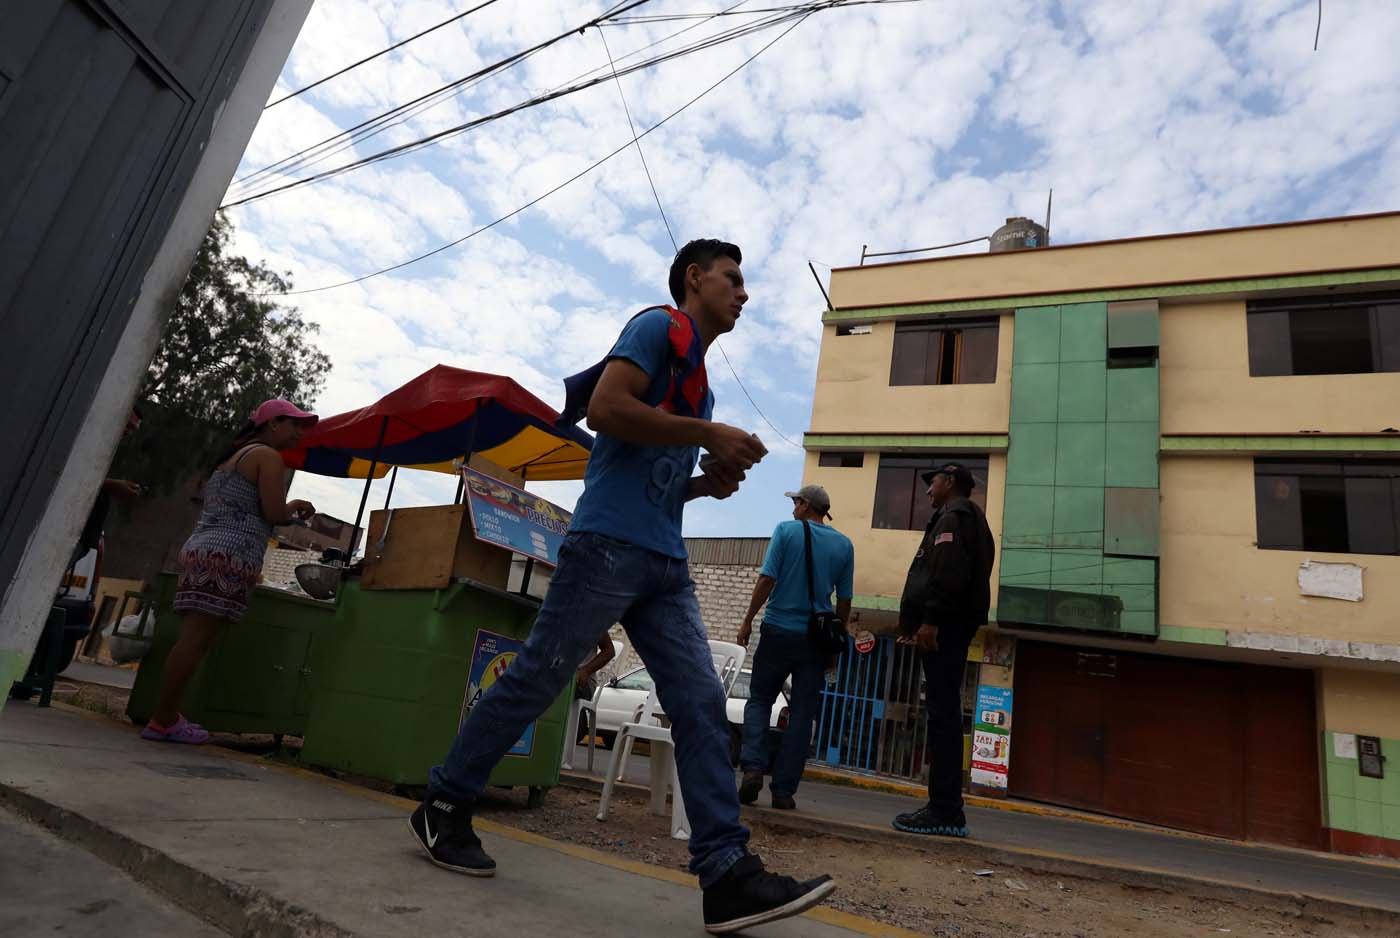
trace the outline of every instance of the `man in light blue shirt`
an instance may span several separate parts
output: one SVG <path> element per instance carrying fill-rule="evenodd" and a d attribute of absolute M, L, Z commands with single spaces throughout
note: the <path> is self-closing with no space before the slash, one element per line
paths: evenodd
<path fill-rule="evenodd" d="M 766 603 L 759 646 L 754 654 L 749 698 L 745 707 L 741 764 L 744 774 L 738 797 L 743 804 L 753 803 L 760 793 L 768 764 L 767 735 L 773 706 L 785 680 L 792 679 L 789 723 L 772 764 L 770 790 L 773 808 L 794 809 L 794 794 L 802 776 L 828 659 L 808 639 L 808 623 L 813 611 L 832 613 L 831 594 L 838 596 L 834 613 L 844 620 L 849 618 L 853 588 L 854 551 L 850 539 L 824 522 L 830 518 L 830 497 L 820 485 L 808 485 L 785 495 L 793 500 L 793 520 L 781 522 L 775 529 L 737 641 L 747 647 L 758 610 Z M 812 578 L 809 592 L 806 546 L 811 539 Z"/>

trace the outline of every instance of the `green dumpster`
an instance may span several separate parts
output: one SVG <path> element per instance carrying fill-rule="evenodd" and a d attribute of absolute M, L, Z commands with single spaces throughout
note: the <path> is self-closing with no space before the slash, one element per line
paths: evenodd
<path fill-rule="evenodd" d="M 314 644 L 311 669 L 317 685 L 301 757 L 306 764 L 412 785 L 427 784 L 429 769 L 443 759 L 473 698 L 488 690 L 526 638 L 540 606 L 535 599 L 510 593 L 467 578 L 455 578 L 445 589 L 366 590 L 356 578 L 342 583 L 333 637 Z M 538 790 L 557 784 L 571 693 L 566 687 L 495 769 L 489 783 L 502 786 L 524 785 Z"/>
<path fill-rule="evenodd" d="M 333 627 L 337 605 L 269 587 L 258 587 L 252 592 L 246 617 L 223 632 L 193 678 L 180 708 L 189 719 L 215 732 L 304 736 L 313 698 L 312 650 L 319 637 Z M 143 658 L 126 710 L 133 722 L 145 723 L 155 710 L 164 663 L 179 636 L 180 615 L 172 609 L 177 577 L 172 573 L 162 573 L 156 581 L 156 619 L 152 645 Z"/>

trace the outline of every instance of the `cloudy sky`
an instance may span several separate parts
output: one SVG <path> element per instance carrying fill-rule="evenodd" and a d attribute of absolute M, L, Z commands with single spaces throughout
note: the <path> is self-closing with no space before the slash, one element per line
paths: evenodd
<path fill-rule="evenodd" d="M 1009 215 L 1043 216 L 1047 189 L 1055 187 L 1053 226 L 1057 243 L 1400 209 L 1400 61 L 1391 48 L 1400 30 L 1400 5 L 1389 0 L 1327 0 L 1317 53 L 1315 0 L 925 0 L 832 10 L 812 16 L 722 85 L 641 141 L 676 238 L 722 237 L 743 247 L 750 300 L 738 329 L 721 342 L 749 391 L 783 436 L 798 442 L 809 420 L 823 301 L 806 265 L 854 265 L 862 249 L 891 250 L 986 236 Z M 318 411 L 330 415 L 363 406 L 437 363 L 507 374 L 556 407 L 562 402 L 561 378 L 600 358 L 632 312 L 667 299 L 665 280 L 673 249 L 634 148 L 528 210 L 433 258 L 354 285 L 287 298 L 321 328 L 320 343 L 335 363 Z M 297 290 L 338 283 L 422 254 L 519 208 L 632 139 L 616 85 L 607 83 L 497 121 L 417 152 L 232 209 L 240 252 L 290 272 Z M 600 0 L 500 0 L 491 6 L 263 113 L 238 177 L 591 19 L 614 4 Z M 472 6 L 478 0 L 318 0 L 286 65 L 273 100 Z M 315 168 L 324 169 L 501 109 L 608 67 L 600 30 L 589 28 Z M 758 431 L 771 451 L 738 496 L 691 504 L 685 523 L 689 535 L 764 535 L 790 510 L 780 492 L 800 484 L 802 453 L 761 421 L 713 349 L 709 369 L 718 400 L 715 418 Z M 774 39 L 775 28 L 622 79 L 639 130 L 660 121 Z M 608 25 L 605 40 L 621 64 L 689 42 L 748 21 L 792 0 L 654 0 L 630 15 L 736 13 L 728 17 Z M 341 518 L 354 517 L 360 485 L 301 474 L 292 493 Z M 416 473 L 399 478 L 395 505 L 450 502 L 453 479 Z M 581 483 L 531 486 L 571 508 Z M 231 200 L 274 180 L 232 187 Z"/>

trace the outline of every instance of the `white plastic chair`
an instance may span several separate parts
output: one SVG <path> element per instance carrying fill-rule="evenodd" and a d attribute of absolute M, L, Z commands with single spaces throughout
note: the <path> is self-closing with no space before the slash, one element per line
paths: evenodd
<path fill-rule="evenodd" d="M 587 748 L 587 770 L 591 773 L 593 769 L 597 730 L 597 709 L 605 684 L 600 682 L 591 700 L 573 700 L 567 726 L 561 769 L 572 770 L 575 756 L 582 715 L 585 711 L 590 714 L 589 721 L 590 732 Z M 620 657 L 623 650 L 623 643 L 612 639 L 613 659 L 615 663 Z"/>
<path fill-rule="evenodd" d="M 686 814 L 675 761 L 675 751 L 670 728 L 659 723 L 662 716 L 654 686 L 634 721 L 623 724 L 618 731 L 604 783 L 597 820 L 606 820 L 614 784 L 625 770 L 633 741 L 638 738 L 648 740 L 650 747 L 649 767 L 650 795 L 649 809 L 652 814 L 665 816 L 667 789 L 671 788 L 671 836 L 676 839 L 689 839 L 690 827 Z M 742 669 L 746 654 L 746 648 L 735 643 L 710 641 L 712 661 L 726 697 Z"/>

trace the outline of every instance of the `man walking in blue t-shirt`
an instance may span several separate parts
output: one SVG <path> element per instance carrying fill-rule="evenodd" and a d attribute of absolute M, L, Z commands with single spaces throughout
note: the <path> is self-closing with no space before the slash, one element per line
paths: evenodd
<path fill-rule="evenodd" d="M 725 692 L 715 672 L 681 534 L 682 506 L 695 497 L 728 498 L 767 451 L 756 435 L 710 420 L 714 399 L 705 377 L 704 355 L 712 341 L 733 329 L 747 299 L 737 246 L 716 240 L 691 241 L 677 253 L 670 270 L 669 289 L 679 308 L 655 307 L 635 316 L 623 330 L 603 366 L 584 374 L 596 381 L 586 402 L 587 423 L 597 434 L 586 471 L 585 484 L 538 617 L 518 657 L 472 709 L 442 765 L 432 768 L 428 795 L 410 819 L 414 835 L 436 865 L 469 875 L 491 876 L 496 868 L 472 828 L 472 808 L 497 762 L 570 681 L 605 629 L 620 621 L 654 679 L 659 700 L 671 722 L 679 780 L 691 828 L 691 868 L 702 886 L 704 926 L 712 933 L 725 933 L 800 913 L 836 888 L 827 876 L 801 882 L 769 872 L 747 848 L 749 832 L 741 823 L 730 763 Z M 701 476 L 692 476 L 702 446 L 712 457 Z"/>
<path fill-rule="evenodd" d="M 739 789 L 740 803 L 753 804 L 761 791 L 768 762 L 767 732 L 773 706 L 786 678 L 793 679 L 789 721 L 771 768 L 770 790 L 773 808 L 793 809 L 820 700 L 826 658 L 808 638 L 808 624 L 812 611 L 832 613 L 831 594 L 837 593 L 836 615 L 846 621 L 850 614 L 854 560 L 853 544 L 845 535 L 824 523 L 830 516 L 831 500 L 823 487 L 812 484 L 791 493 L 794 520 L 782 522 L 774 529 L 748 611 L 736 637 L 739 644 L 748 646 L 757 610 L 766 603 L 759 646 L 754 654 L 749 698 L 745 706 L 741 765 L 744 774 Z M 807 555 L 809 541 L 811 553 L 812 590 L 809 594 Z"/>

